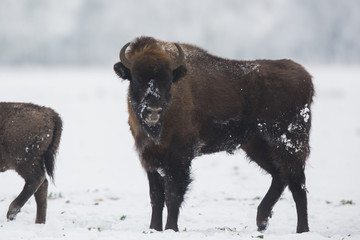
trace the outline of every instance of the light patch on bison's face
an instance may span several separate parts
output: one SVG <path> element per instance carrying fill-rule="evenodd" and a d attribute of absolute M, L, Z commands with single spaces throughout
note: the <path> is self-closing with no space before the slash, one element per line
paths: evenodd
<path fill-rule="evenodd" d="M 139 80 L 137 82 L 136 78 L 130 85 L 130 97 L 132 106 L 135 111 L 143 129 L 150 138 L 157 144 L 161 143 L 160 142 L 162 127 L 162 121 L 170 100 L 170 95 L 171 79 L 166 80 L 164 77 L 160 82 L 159 78 L 158 80 L 152 79 L 146 82 Z"/>

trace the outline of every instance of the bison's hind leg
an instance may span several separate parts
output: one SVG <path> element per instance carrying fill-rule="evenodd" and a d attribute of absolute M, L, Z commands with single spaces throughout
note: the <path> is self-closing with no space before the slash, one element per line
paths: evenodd
<path fill-rule="evenodd" d="M 272 210 L 277 201 L 278 201 L 286 186 L 286 184 L 282 181 L 280 177 L 276 176 L 273 175 L 272 182 L 270 187 L 268 191 L 258 207 L 256 222 L 257 220 L 258 231 L 262 232 L 266 230 L 268 226 L 268 221 L 270 220 L 268 219 L 272 217 Z"/>
<path fill-rule="evenodd" d="M 38 164 L 33 164 L 29 167 L 22 167 L 16 170 L 24 179 L 25 180 L 25 184 L 22 191 L 21 192 L 13 201 L 10 205 L 7 214 L 7 219 L 11 221 L 11 220 L 15 220 L 16 216 L 24 205 L 29 199 L 38 189 L 43 183 L 44 182 L 46 178 L 45 173 L 42 167 Z"/>
<path fill-rule="evenodd" d="M 257 211 L 257 216 L 256 220 L 258 228 L 258 231 L 262 232 L 266 230 L 268 226 L 268 222 L 272 215 L 272 210 L 274 206 L 279 199 L 284 190 L 287 185 L 281 176 L 281 174 L 275 164 L 275 156 L 272 151 L 272 147 L 267 143 L 267 141 L 259 137 L 255 137 L 247 143 L 248 144 L 243 145 L 243 149 L 247 154 L 250 159 L 258 164 L 258 165 L 272 176 L 272 182 L 270 187 L 268 191 L 259 205 Z"/>
<path fill-rule="evenodd" d="M 308 232 L 309 230 L 308 222 L 307 203 L 307 191 L 305 185 L 305 180 L 304 167 L 302 166 L 298 166 L 295 170 L 293 169 L 289 171 L 288 179 L 289 183 L 289 188 L 291 192 L 296 205 L 297 215 L 297 233 Z"/>
<path fill-rule="evenodd" d="M 307 142 L 302 142 L 301 147 L 299 151 L 291 151 L 285 146 L 278 146 L 276 149 L 276 154 L 279 156 L 281 169 L 281 174 L 283 178 L 287 183 L 291 192 L 296 205 L 297 215 L 297 233 L 305 232 L 309 231 L 308 221 L 307 204 L 307 192 L 305 182 L 305 163 L 308 153 L 309 148 Z"/>
<path fill-rule="evenodd" d="M 46 220 L 47 201 L 48 189 L 48 181 L 49 180 L 45 179 L 38 189 L 34 194 L 37 206 L 37 210 L 36 219 L 35 223 L 43 224 Z"/>

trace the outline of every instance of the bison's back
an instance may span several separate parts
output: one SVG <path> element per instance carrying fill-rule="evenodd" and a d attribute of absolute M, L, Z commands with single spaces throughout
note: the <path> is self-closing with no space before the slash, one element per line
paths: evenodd
<path fill-rule="evenodd" d="M 0 130 L 0 147 L 1 163 L 8 168 L 14 169 L 17 164 L 23 164 L 27 162 L 31 162 L 33 156 L 39 157 L 44 155 L 52 141 L 53 135 L 54 123 L 52 120 L 55 113 L 51 109 L 31 104 L 17 103 L 0 103 L 0 107 L 1 117 L 0 121 L 1 125 Z"/>
<path fill-rule="evenodd" d="M 216 116 L 217 120 L 225 120 L 229 118 L 233 118 L 242 119 L 246 118 L 250 121 L 257 120 L 253 118 L 274 119 L 283 114 L 293 114 L 306 105 L 311 105 L 314 90 L 310 74 L 299 64 L 287 59 L 277 60 L 265 60 L 243 61 L 225 59 L 213 56 L 204 51 L 193 46 L 184 45 L 187 57 L 186 62 L 188 73 L 178 84 L 183 85 L 188 85 L 191 90 L 193 102 L 199 114 L 205 118 L 213 116 Z"/>

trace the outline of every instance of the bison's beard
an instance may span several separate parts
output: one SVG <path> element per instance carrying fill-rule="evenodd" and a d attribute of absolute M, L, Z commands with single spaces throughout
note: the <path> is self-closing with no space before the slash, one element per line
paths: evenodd
<path fill-rule="evenodd" d="M 160 122 L 154 125 L 148 125 L 144 120 L 140 122 L 142 123 L 141 124 L 143 129 L 149 138 L 151 138 L 155 143 L 156 144 L 160 144 L 161 132 L 161 124 Z"/>

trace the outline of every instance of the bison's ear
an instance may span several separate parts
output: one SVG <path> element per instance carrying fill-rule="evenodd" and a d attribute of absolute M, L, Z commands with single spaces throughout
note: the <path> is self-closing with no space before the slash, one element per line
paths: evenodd
<path fill-rule="evenodd" d="M 124 66 L 121 62 L 119 62 L 114 65 L 114 70 L 117 75 L 121 78 L 127 80 L 125 79 L 131 80 L 131 73 L 129 69 Z"/>
<path fill-rule="evenodd" d="M 187 71 L 187 69 L 183 66 L 181 64 L 181 66 L 177 68 L 174 70 L 173 71 L 173 82 L 179 81 L 178 80 L 186 75 Z"/>

